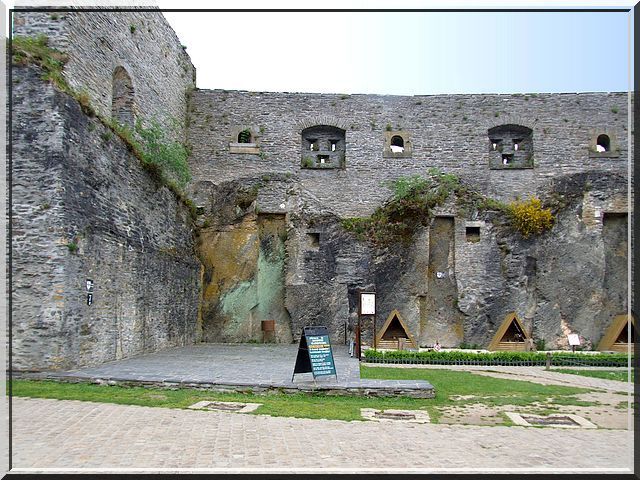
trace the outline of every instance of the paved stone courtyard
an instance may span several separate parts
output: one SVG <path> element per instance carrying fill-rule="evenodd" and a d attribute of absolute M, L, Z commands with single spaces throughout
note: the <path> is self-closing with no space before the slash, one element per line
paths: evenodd
<path fill-rule="evenodd" d="M 221 388 L 261 391 L 268 389 L 345 392 L 371 395 L 400 394 L 424 397 L 433 395 L 433 386 L 425 381 L 360 379 L 358 359 L 349 356 L 347 347 L 342 345 L 332 346 L 337 376 L 324 376 L 314 379 L 311 373 L 296 374 L 292 381 L 298 346 L 286 344 L 207 344 L 203 343 L 184 347 L 179 347 L 108 363 L 95 367 L 85 368 L 64 372 L 47 372 L 47 378 L 88 379 L 119 382 L 170 383 L 185 385 L 196 384 Z"/>

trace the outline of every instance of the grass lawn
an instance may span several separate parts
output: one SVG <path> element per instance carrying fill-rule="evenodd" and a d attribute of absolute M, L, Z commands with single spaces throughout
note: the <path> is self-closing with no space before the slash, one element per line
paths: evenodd
<path fill-rule="evenodd" d="M 367 367 L 361 366 L 362 378 L 395 379 L 423 379 L 429 381 L 436 389 L 436 397 L 432 399 L 415 399 L 406 397 L 386 398 L 377 398 L 350 396 L 331 396 L 315 394 L 299 394 L 291 395 L 275 393 L 262 395 L 235 393 L 222 393 L 185 389 L 170 390 L 155 388 L 109 386 L 80 383 L 76 384 L 49 381 L 13 380 L 12 396 L 22 397 L 66 399 L 158 407 L 184 408 L 201 400 L 234 401 L 264 404 L 252 413 L 301 418 L 348 420 L 362 420 L 359 408 L 389 409 L 427 409 L 435 424 L 439 416 L 438 407 L 471 403 L 482 403 L 488 405 L 529 405 L 535 402 L 540 402 L 546 405 L 591 405 L 574 397 L 588 389 L 560 386 L 547 386 L 524 381 L 509 380 L 477 375 L 472 373 L 439 369 L 408 369 Z M 454 399 L 456 395 L 472 395 L 476 398 Z"/>
<path fill-rule="evenodd" d="M 536 402 L 569 405 L 591 405 L 591 403 L 578 400 L 574 396 L 590 390 L 584 388 L 538 384 L 529 381 L 511 380 L 479 375 L 469 372 L 440 369 L 424 369 L 372 367 L 361 366 L 361 377 L 376 379 L 417 379 L 429 381 L 436 388 L 436 397 L 430 400 L 431 405 L 438 406 L 459 405 L 467 403 L 482 403 L 486 405 L 528 405 Z M 451 396 L 473 396 L 473 398 L 461 400 L 452 400 Z"/>
<path fill-rule="evenodd" d="M 626 369 L 608 370 L 586 370 L 578 369 L 580 370 L 568 369 L 552 369 L 552 371 L 563 373 L 606 379 L 628 382 L 628 372 Z M 634 382 L 634 371 L 632 368 L 631 373 L 631 381 Z"/>

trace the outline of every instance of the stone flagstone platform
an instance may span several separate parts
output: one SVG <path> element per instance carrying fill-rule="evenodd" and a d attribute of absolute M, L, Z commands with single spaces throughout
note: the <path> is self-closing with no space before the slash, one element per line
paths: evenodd
<path fill-rule="evenodd" d="M 132 385 L 210 389 L 220 391 L 235 391 L 261 393 L 268 391 L 280 391 L 286 393 L 313 392 L 337 395 L 406 396 L 417 398 L 432 398 L 436 394 L 433 386 L 428 381 L 360 379 L 359 364 L 356 358 L 349 357 L 347 346 L 332 345 L 337 376 L 325 376 L 314 379 L 311 373 L 298 374 L 291 380 L 299 345 L 265 344 L 197 344 L 191 346 L 171 348 L 158 352 L 106 363 L 98 366 L 59 372 L 14 373 L 14 378 L 34 378 L 78 382 L 106 383 L 113 385 Z"/>

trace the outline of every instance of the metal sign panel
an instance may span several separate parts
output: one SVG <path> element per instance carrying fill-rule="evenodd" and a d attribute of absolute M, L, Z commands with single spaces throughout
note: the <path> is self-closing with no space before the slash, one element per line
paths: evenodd
<path fill-rule="evenodd" d="M 375 293 L 368 292 L 366 293 L 364 292 L 360 294 L 360 309 L 361 307 L 360 315 L 375 315 Z"/>
<path fill-rule="evenodd" d="M 578 335 L 576 334 L 570 334 L 567 336 L 569 343 L 569 345 L 572 346 L 579 346 L 580 344 L 580 340 Z"/>

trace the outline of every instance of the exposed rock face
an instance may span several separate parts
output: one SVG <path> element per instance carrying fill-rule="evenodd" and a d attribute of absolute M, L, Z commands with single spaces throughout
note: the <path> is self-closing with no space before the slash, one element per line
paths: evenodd
<path fill-rule="evenodd" d="M 470 221 L 460 217 L 453 201 L 440 208 L 427 227 L 420 227 L 410 240 L 381 247 L 359 240 L 344 230 L 337 216 L 314 212 L 314 206 L 307 205 L 306 213 L 291 214 L 286 221 L 288 226 L 286 259 L 278 267 L 284 270 L 285 307 L 289 315 L 291 338 L 297 340 L 304 325 L 326 325 L 335 341 L 352 338 L 357 321 L 358 292 L 364 290 L 377 292 L 377 332 L 393 309 L 399 311 L 410 332 L 421 345 L 432 345 L 436 341 L 445 346 L 456 346 L 463 342 L 486 347 L 509 312 L 515 312 L 531 336 L 549 347 L 566 348 L 567 333 L 578 333 L 587 347 L 597 342 L 613 317 L 626 311 L 626 247 L 625 180 L 622 176 L 584 173 L 559 178 L 541 189 L 542 197 L 557 209 L 555 224 L 549 232 L 527 239 L 510 229 L 495 212 L 487 212 Z M 236 311 L 229 314 L 243 325 L 252 325 L 253 339 L 258 334 L 256 318 L 259 303 L 253 290 L 259 278 L 259 228 L 255 213 L 246 213 L 241 222 L 232 226 L 226 234 L 230 239 L 239 234 L 244 240 L 230 256 L 241 259 L 238 272 L 233 274 L 235 290 L 252 313 Z M 372 317 L 362 317 L 363 340 L 372 345 L 374 327 Z M 238 341 L 243 335 L 208 337 L 204 337 Z M 227 252 L 226 248 L 212 247 L 209 252 Z M 208 312 L 214 324 L 220 313 Z M 467 231 L 467 224 L 478 225 L 477 230 Z M 251 234 L 241 234 L 248 223 Z"/>
<path fill-rule="evenodd" d="M 201 328 L 203 341 L 234 342 L 263 341 L 262 320 L 275 320 L 277 341 L 291 343 L 291 328 L 288 313 L 284 306 L 284 272 L 286 228 L 283 215 L 260 214 L 249 216 L 240 223 L 219 231 L 205 229 L 200 235 L 199 250 L 204 266 L 204 286 Z"/>

